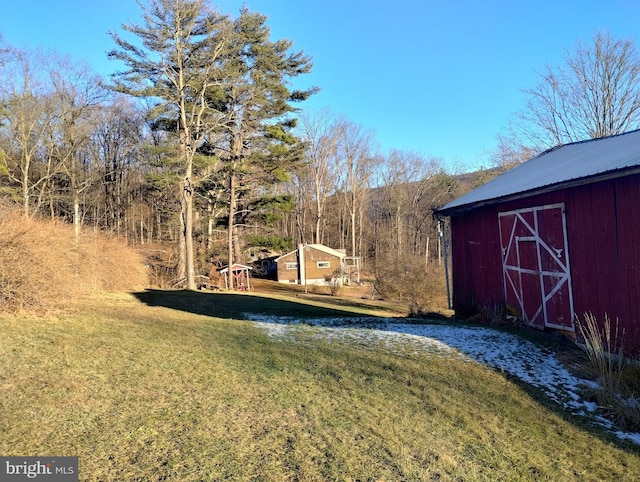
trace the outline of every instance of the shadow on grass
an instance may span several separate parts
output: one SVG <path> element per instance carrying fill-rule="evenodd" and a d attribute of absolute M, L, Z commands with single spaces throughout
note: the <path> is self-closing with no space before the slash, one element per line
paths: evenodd
<path fill-rule="evenodd" d="M 351 308 L 365 310 L 374 310 L 379 313 L 383 313 L 385 316 L 400 317 L 404 315 L 400 313 L 400 309 L 389 306 L 391 303 L 370 302 L 358 299 L 335 297 L 327 295 L 305 294 L 300 294 L 299 298 L 326 303 L 340 307 Z"/>
<path fill-rule="evenodd" d="M 419 320 L 407 318 L 382 318 L 346 309 L 350 305 L 345 303 L 345 310 L 338 307 L 326 307 L 289 300 L 283 300 L 248 294 L 219 293 L 188 291 L 170 291 L 149 289 L 143 292 L 133 293 L 137 299 L 149 306 L 159 306 L 190 313 L 226 319 L 249 320 L 251 315 L 260 314 L 265 315 L 265 322 L 280 323 L 277 317 L 291 317 L 323 324 L 322 318 L 327 318 L 327 325 L 334 328 L 369 327 L 392 332 L 402 332 L 407 325 L 415 324 L 434 325 L 445 325 L 452 328 L 480 330 L 489 328 L 473 324 L 461 323 L 450 319 L 424 318 Z M 517 384 L 539 403 L 562 417 L 571 419 L 573 423 L 592 434 L 632 453 L 638 454 L 640 450 L 636 444 L 621 440 L 591 421 L 589 417 L 579 416 L 551 399 L 544 389 L 523 381 L 517 373 L 510 373 L 509 369 L 494 367 L 493 369 L 502 372 L 508 379 Z M 557 351 L 559 347 L 553 347 L 548 337 L 524 336 L 520 330 L 500 330 L 507 334 L 514 335 L 548 351 Z M 462 347 L 450 338 L 435 333 L 428 335 L 442 343 L 465 353 L 464 342 Z M 475 343 L 481 343 L 480 337 L 471 332 L 468 336 Z M 489 345 L 484 348 L 488 351 L 501 351 L 500 346 Z M 527 362 L 535 364 L 533 359 Z M 512 359 L 509 366 L 514 365 Z M 362 323 L 356 320 L 362 318 Z"/>
<path fill-rule="evenodd" d="M 137 299 L 149 306 L 160 306 L 191 313 L 221 318 L 226 318 L 243 320 L 247 318 L 246 313 L 254 313 L 272 316 L 289 316 L 307 318 L 364 317 L 369 315 L 356 313 L 346 308 L 350 306 L 357 309 L 363 307 L 346 304 L 345 309 L 324 307 L 305 303 L 244 294 L 202 292 L 182 290 L 178 291 L 170 291 L 149 289 L 142 292 L 132 293 Z"/>

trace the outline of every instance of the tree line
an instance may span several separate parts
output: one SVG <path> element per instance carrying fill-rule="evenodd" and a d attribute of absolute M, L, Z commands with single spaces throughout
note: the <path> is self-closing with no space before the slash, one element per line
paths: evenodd
<path fill-rule="evenodd" d="M 175 277 L 195 289 L 197 273 L 205 273 L 212 257 L 228 263 L 243 262 L 246 245 L 259 244 L 282 251 L 300 242 L 324 243 L 373 260 L 382 251 L 405 248 L 422 253 L 431 228 L 430 211 L 436 201 L 428 199 L 423 184 L 436 175 L 447 177 L 434 160 L 398 152 L 385 159 L 376 152 L 373 133 L 328 112 L 301 115 L 297 106 L 317 89 L 292 90 L 290 80 L 311 70 L 311 58 L 293 50 L 291 41 L 271 39 L 265 16 L 243 9 L 235 20 L 209 9 L 203 0 L 153 0 L 143 7 L 142 25 L 123 25 L 123 32 L 111 34 L 116 47 L 107 55 L 125 67 L 104 82 L 87 66 L 64 56 L 25 51 L 4 45 L 0 61 L 6 83 L 1 86 L 0 163 L 1 195 L 21 204 L 24 215 L 66 219 L 75 226 L 77 237 L 83 225 L 125 236 L 133 243 L 171 242 L 176 246 Z M 399 184 L 420 180 L 410 201 Z"/>
<path fill-rule="evenodd" d="M 151 0 L 142 6 L 141 24 L 123 24 L 121 33 L 113 33 L 114 48 L 108 55 L 122 68 L 108 80 L 100 79 L 88 66 L 64 56 L 25 51 L 0 42 L 0 67 L 4 81 L 0 87 L 0 196 L 20 204 L 25 215 L 68 220 L 80 236 L 82 225 L 126 237 L 131 244 L 172 246 L 172 280 L 193 290 L 198 274 L 207 274 L 213 261 L 225 264 L 244 262 L 247 247 L 260 247 L 283 253 L 301 242 L 319 243 L 346 250 L 373 270 L 383 266 L 424 265 L 438 259 L 440 232 L 431 211 L 500 171 L 556 143 L 617 133 L 638 126 L 638 61 L 633 41 L 616 41 L 608 35 L 596 34 L 592 48 L 582 46 L 567 56 L 567 69 L 543 73 L 539 87 L 529 90 L 529 102 L 516 129 L 501 137 L 491 160 L 499 169 L 464 178 L 444 169 L 440 160 L 398 150 L 380 154 L 373 132 L 327 110 L 306 113 L 300 107 L 318 88 L 293 89 L 293 80 L 311 71 L 312 57 L 294 50 L 291 40 L 272 40 L 265 16 L 243 8 L 235 19 L 218 13 L 203 0 Z"/>

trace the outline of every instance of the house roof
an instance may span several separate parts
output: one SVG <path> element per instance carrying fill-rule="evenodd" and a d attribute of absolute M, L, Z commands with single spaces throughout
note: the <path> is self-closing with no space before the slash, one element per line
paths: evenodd
<path fill-rule="evenodd" d="M 336 257 L 342 259 L 346 257 L 346 253 L 332 248 L 330 248 L 321 244 L 306 244 L 303 246 L 313 248 L 317 250 Z M 276 262 L 285 257 L 297 252 L 297 249 L 293 251 L 285 254 L 275 259 Z"/>
<path fill-rule="evenodd" d="M 282 255 L 278 257 L 274 260 L 276 263 L 282 259 L 292 254 L 296 253 L 297 250 L 296 250 L 289 252 Z"/>
<path fill-rule="evenodd" d="M 640 172 L 640 129 L 623 134 L 562 145 L 548 150 L 438 209 L 437 212 L 445 215 L 479 206 L 530 195 L 570 185 L 594 182 L 605 177 L 621 176 L 633 172 Z"/>
<path fill-rule="evenodd" d="M 333 256 L 337 257 L 341 259 L 347 256 L 345 252 L 328 247 L 321 244 L 308 244 L 305 246 L 309 246 L 313 248 L 326 253 Z"/>

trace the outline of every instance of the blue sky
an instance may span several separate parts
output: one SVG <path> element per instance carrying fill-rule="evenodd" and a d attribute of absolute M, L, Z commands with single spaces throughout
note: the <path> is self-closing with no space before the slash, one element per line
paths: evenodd
<path fill-rule="evenodd" d="M 313 111 L 325 107 L 374 132 L 383 153 L 396 148 L 442 159 L 446 167 L 470 169 L 489 165 L 489 154 L 495 148 L 496 136 L 504 132 L 513 113 L 525 105 L 522 90 L 536 85 L 536 74 L 547 65 L 561 65 L 565 50 L 572 50 L 577 41 L 589 42 L 597 31 L 607 31 L 617 38 L 633 38 L 637 43 L 640 32 L 640 3 L 636 0 L 554 0 L 392 0 L 217 0 L 212 3 L 219 11 L 236 16 L 243 4 L 267 16 L 274 39 L 287 38 L 294 42 L 294 47 L 313 57 L 314 70 L 296 83 L 300 86 L 318 85 L 322 91 L 305 103 L 304 108 Z M 22 48 L 42 47 L 88 61 L 99 74 L 108 75 L 117 67 L 105 57 L 113 45 L 107 31 L 119 31 L 123 22 L 139 22 L 139 8 L 134 0 L 23 0 L 5 2 L 0 11 L 0 31 L 5 41 Z"/>

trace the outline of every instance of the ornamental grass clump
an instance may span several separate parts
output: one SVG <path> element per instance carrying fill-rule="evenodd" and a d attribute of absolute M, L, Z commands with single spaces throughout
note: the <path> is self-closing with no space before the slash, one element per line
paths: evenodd
<path fill-rule="evenodd" d="M 640 404 L 637 390 L 624 382 L 629 379 L 629 372 L 637 372 L 637 367 L 628 363 L 624 355 L 624 329 L 620 329 L 618 321 L 613 324 L 606 314 L 601 328 L 596 317 L 591 313 L 585 313 L 584 322 L 578 323 L 584 342 L 585 351 L 599 382 L 600 387 L 596 393 L 596 399 L 600 408 L 606 412 L 620 428 L 636 430 L 640 429 Z"/>

